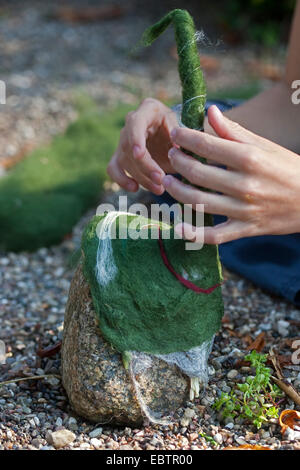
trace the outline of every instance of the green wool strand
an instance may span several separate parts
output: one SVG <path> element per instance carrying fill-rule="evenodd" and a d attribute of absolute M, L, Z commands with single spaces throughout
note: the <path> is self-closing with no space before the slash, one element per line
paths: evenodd
<path fill-rule="evenodd" d="M 145 31 L 142 37 L 141 44 L 145 46 L 150 46 L 157 37 L 163 33 L 168 26 L 172 23 L 174 27 L 176 44 L 177 44 L 178 62 L 178 69 L 182 87 L 182 114 L 181 119 L 183 124 L 187 127 L 194 129 L 202 129 L 204 121 L 206 94 L 206 87 L 200 63 L 196 40 L 196 32 L 193 19 L 187 10 L 175 9 L 167 14 L 159 21 Z"/>

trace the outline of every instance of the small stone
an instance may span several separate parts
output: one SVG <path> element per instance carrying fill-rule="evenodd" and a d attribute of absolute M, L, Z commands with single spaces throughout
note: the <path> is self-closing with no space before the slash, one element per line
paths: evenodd
<path fill-rule="evenodd" d="M 100 440 L 96 438 L 92 438 L 90 442 L 92 446 L 96 448 L 97 449 L 99 449 L 100 448 L 102 444 Z"/>
<path fill-rule="evenodd" d="M 89 433 L 89 437 L 93 438 L 97 438 L 98 437 L 102 434 L 103 428 L 100 427 L 95 429 Z"/>
<path fill-rule="evenodd" d="M 190 419 L 188 418 L 183 417 L 180 421 L 181 426 L 186 427 L 189 425 L 190 421 Z"/>
<path fill-rule="evenodd" d="M 22 408 L 24 413 L 27 414 L 31 414 L 32 412 L 32 411 L 29 407 L 25 406 L 23 406 L 23 408 Z"/>
<path fill-rule="evenodd" d="M 190 419 L 191 419 L 195 417 L 195 411 L 193 409 L 189 408 L 187 408 L 184 413 L 184 417 Z"/>
<path fill-rule="evenodd" d="M 233 379 L 238 375 L 238 371 L 234 369 L 233 369 L 229 371 L 227 375 L 228 380 L 229 379 Z"/>
<path fill-rule="evenodd" d="M 214 436 L 214 440 L 219 444 L 222 444 L 223 442 L 223 438 L 222 434 L 218 433 L 217 432 Z"/>
<path fill-rule="evenodd" d="M 68 428 L 73 431 L 77 431 L 78 429 L 78 427 L 76 419 L 74 417 L 70 417 L 72 418 L 69 418 L 68 423 Z"/>
<path fill-rule="evenodd" d="M 280 335 L 284 337 L 289 335 L 289 329 L 290 323 L 288 322 L 283 320 L 279 320 L 277 323 L 277 330 Z"/>
<path fill-rule="evenodd" d="M 198 437 L 199 437 L 197 432 L 193 432 L 195 433 L 191 433 L 189 436 L 190 441 L 192 441 L 192 442 L 198 439 Z"/>
<path fill-rule="evenodd" d="M 272 329 L 272 324 L 270 323 L 263 323 L 259 325 L 259 329 L 263 331 L 268 331 Z"/>
<path fill-rule="evenodd" d="M 239 445 L 243 445 L 247 443 L 246 442 L 242 437 L 236 437 L 235 440 Z"/>
<path fill-rule="evenodd" d="M 84 450 L 89 449 L 90 449 L 90 444 L 86 442 L 84 442 L 80 444 L 80 449 L 86 449 Z"/>
<path fill-rule="evenodd" d="M 60 381 L 58 378 L 54 377 L 48 377 L 44 380 L 47 380 L 45 381 L 51 385 L 51 386 L 56 387 L 59 385 Z"/>
<path fill-rule="evenodd" d="M 151 445 L 153 446 L 157 446 L 159 444 L 159 440 L 158 439 L 154 437 L 150 442 Z"/>
<path fill-rule="evenodd" d="M 59 417 L 58 417 L 55 423 L 56 426 L 58 427 L 62 426 L 63 422 L 61 418 Z"/>
<path fill-rule="evenodd" d="M 39 449 L 42 444 L 42 440 L 37 438 L 36 438 L 31 441 L 31 445 L 38 449 Z"/>
<path fill-rule="evenodd" d="M 74 433 L 66 429 L 63 429 L 47 433 L 46 438 L 47 442 L 52 445 L 57 449 L 63 448 L 72 442 L 76 439 L 76 437 Z"/>
<path fill-rule="evenodd" d="M 234 423 L 232 422 L 230 422 L 226 424 L 225 427 L 227 429 L 233 429 L 234 427 Z"/>
<path fill-rule="evenodd" d="M 284 438 L 289 441 L 300 440 L 300 431 L 296 431 L 288 427 L 285 432 L 284 434 Z"/>

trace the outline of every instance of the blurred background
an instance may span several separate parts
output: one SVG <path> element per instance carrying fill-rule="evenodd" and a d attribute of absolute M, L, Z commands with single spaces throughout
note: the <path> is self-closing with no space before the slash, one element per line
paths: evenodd
<path fill-rule="evenodd" d="M 177 74 L 176 52 L 173 33 L 171 28 L 150 48 L 129 54 L 145 29 L 169 10 L 176 7 L 188 9 L 194 17 L 197 28 L 205 33 L 205 39 L 198 45 L 207 81 L 209 97 L 247 98 L 274 81 L 279 80 L 282 73 L 291 17 L 295 0 L 276 2 L 272 0 L 187 0 L 183 1 L 163 0 L 147 2 L 136 0 L 88 0 L 53 0 L 49 2 L 34 0 L 0 0 L 0 51 L 1 55 L 0 78 L 7 83 L 7 104 L 1 105 L 0 122 L 0 166 L 3 170 L 12 166 L 35 147 L 50 140 L 52 136 L 63 131 L 70 121 L 75 120 L 83 108 L 95 101 L 100 109 L 107 109 L 120 102 L 136 105 L 144 96 L 152 96 L 168 102 L 180 102 L 180 87 Z"/>

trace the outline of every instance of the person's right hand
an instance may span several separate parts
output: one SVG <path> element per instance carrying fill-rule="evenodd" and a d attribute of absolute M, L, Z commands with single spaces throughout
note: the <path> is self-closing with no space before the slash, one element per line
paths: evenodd
<path fill-rule="evenodd" d="M 107 171 L 110 177 L 123 188 L 129 191 L 137 191 L 140 184 L 155 194 L 160 195 L 164 192 L 164 188 L 161 183 L 165 173 L 175 173 L 168 158 L 168 152 L 172 145 L 170 137 L 170 133 L 173 128 L 178 125 L 176 116 L 174 112 L 158 100 L 150 98 L 146 98 L 141 104 L 138 109 L 127 114 L 125 126 L 121 129 L 119 144 L 107 167 Z"/>

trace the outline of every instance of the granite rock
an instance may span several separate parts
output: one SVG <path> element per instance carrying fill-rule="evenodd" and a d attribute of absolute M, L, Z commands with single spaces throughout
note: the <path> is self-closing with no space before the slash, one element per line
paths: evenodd
<path fill-rule="evenodd" d="M 89 287 L 82 272 L 82 266 L 80 263 L 71 284 L 65 315 L 62 351 L 62 380 L 71 405 L 77 414 L 93 422 L 105 424 L 126 425 L 133 426 L 140 425 L 143 421 L 143 414 L 139 403 L 136 397 L 135 389 L 128 371 L 124 368 L 121 355 L 103 337 L 99 328 L 96 314 L 94 310 Z M 153 358 L 151 367 L 143 370 L 136 376 L 144 404 L 154 413 L 163 416 L 168 416 L 184 404 L 188 396 L 189 386 L 189 380 L 176 366 L 165 363 L 157 358 Z"/>

